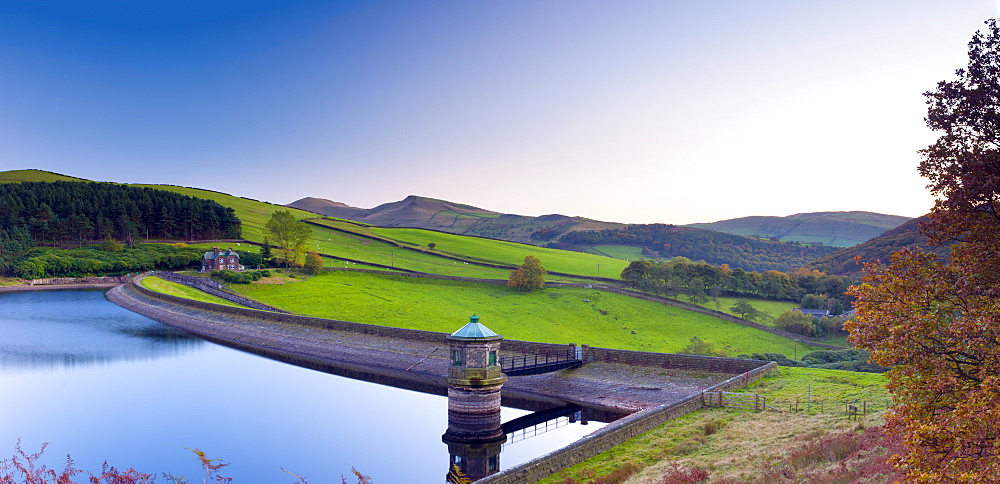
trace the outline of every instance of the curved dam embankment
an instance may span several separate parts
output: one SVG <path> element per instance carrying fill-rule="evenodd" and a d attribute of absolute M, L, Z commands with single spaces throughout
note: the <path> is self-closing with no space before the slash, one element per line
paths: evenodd
<path fill-rule="evenodd" d="M 593 419 L 608 421 L 623 417 L 570 445 L 529 462 L 478 481 L 494 483 L 532 482 L 607 450 L 679 416 L 704 406 L 702 391 L 709 390 L 725 391 L 740 388 L 764 375 L 776 366 L 773 362 L 631 351 L 584 347 L 584 366 L 541 375 L 512 377 L 503 385 L 503 405 L 538 411 L 572 402 L 592 410 Z M 106 292 L 108 299 L 122 307 L 221 344 L 293 364 L 358 379 L 439 395 L 447 394 L 448 349 L 447 334 L 386 327 L 210 304 L 154 292 L 141 286 L 141 276 Z M 525 354 L 566 349 L 565 345 L 503 340 L 500 351 L 507 354 Z M 456 321 L 457 330 L 465 321 Z"/>

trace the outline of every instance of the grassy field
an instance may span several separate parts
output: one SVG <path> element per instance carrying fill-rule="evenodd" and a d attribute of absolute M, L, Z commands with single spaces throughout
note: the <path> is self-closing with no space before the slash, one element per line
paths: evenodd
<path fill-rule="evenodd" d="M 316 216 L 315 214 L 296 209 L 207 190 L 166 185 L 134 185 L 173 192 L 197 198 L 213 200 L 224 206 L 233 208 L 238 218 L 242 221 L 243 227 L 242 235 L 245 239 L 256 242 L 263 242 L 264 236 L 264 226 L 274 211 L 282 210 L 289 211 L 297 218 L 307 218 Z"/>
<path fill-rule="evenodd" d="M 0 172 L 0 183 L 31 182 L 75 181 L 88 181 L 82 179 L 39 170 L 12 170 Z"/>
<path fill-rule="evenodd" d="M 773 326 L 773 320 L 780 316 L 781 314 L 799 306 L 797 303 L 785 301 L 775 301 L 759 299 L 738 298 L 724 297 L 719 297 L 699 305 L 709 309 L 720 311 L 729 314 L 733 314 L 729 308 L 733 307 L 738 300 L 746 299 L 752 306 L 770 316 L 772 320 L 759 321 L 767 326 Z M 694 304 L 685 296 L 679 296 L 677 299 Z"/>
<path fill-rule="evenodd" d="M 776 371 L 742 391 L 764 395 L 775 407 L 784 408 L 796 400 L 800 401 L 799 412 L 759 412 L 714 408 L 699 410 L 668 422 L 658 428 L 632 439 L 624 444 L 541 481 L 545 484 L 563 484 L 569 482 L 595 482 L 662 483 L 673 462 L 689 468 L 696 467 L 709 470 L 712 481 L 729 479 L 733 482 L 761 482 L 762 475 L 780 465 L 785 458 L 812 442 L 820 442 L 821 438 L 839 433 L 851 434 L 866 426 L 880 425 L 882 416 L 878 413 L 855 420 L 846 418 L 842 412 L 843 404 L 868 402 L 868 407 L 884 410 L 888 396 L 884 388 L 885 375 L 827 370 L 779 367 Z M 816 458 L 806 464 L 819 467 L 836 466 L 837 462 Z M 807 413 L 805 404 L 810 394 L 813 404 Z M 615 476 L 619 479 L 599 480 L 607 476 Z"/>
<path fill-rule="evenodd" d="M 143 287 L 158 292 L 174 296 L 210 303 L 236 307 L 244 307 L 229 301 L 206 293 L 194 288 L 162 279 L 158 277 L 153 277 L 147 276 L 142 281 Z"/>
<path fill-rule="evenodd" d="M 229 287 L 246 296 L 279 308 L 307 315 L 388 326 L 452 333 L 465 324 L 473 313 L 478 314 L 486 325 L 506 338 L 542 342 L 588 344 L 601 347 L 660 352 L 679 352 L 694 336 L 714 342 L 731 355 L 756 352 L 791 353 L 795 350 L 789 340 L 762 331 L 673 307 L 590 289 L 574 288 L 553 288 L 526 293 L 499 286 L 332 271 L 313 277 L 302 283 L 282 285 L 233 285 Z M 799 344 L 798 352 L 806 350 Z"/>
<path fill-rule="evenodd" d="M 438 254 L 473 261 L 512 266 L 522 265 L 525 256 L 533 255 L 541 259 L 544 267 L 550 271 L 579 275 L 585 277 L 596 277 L 598 273 L 598 264 L 600 264 L 600 274 L 605 277 L 617 277 L 628 264 L 622 261 L 591 254 L 559 250 L 505 241 L 443 233 L 421 229 L 372 227 L 334 219 L 317 219 L 313 222 L 358 234 L 360 239 L 371 237 L 394 242 L 417 250 L 426 254 Z M 427 246 L 431 243 L 436 244 L 433 250 Z"/>
<path fill-rule="evenodd" d="M 625 261 L 602 256 L 547 248 L 496 240 L 442 233 L 418 229 L 398 228 L 372 228 L 372 233 L 412 246 L 426 247 L 428 243 L 436 243 L 435 250 L 444 254 L 478 261 L 510 265 L 520 265 L 528 254 L 540 258 L 546 270 L 596 278 L 599 269 L 603 276 L 616 278 L 627 265 Z"/>
<path fill-rule="evenodd" d="M 647 259 L 642 253 L 642 248 L 633 246 L 609 245 L 592 246 L 587 252 L 600 255 L 628 261 Z"/>

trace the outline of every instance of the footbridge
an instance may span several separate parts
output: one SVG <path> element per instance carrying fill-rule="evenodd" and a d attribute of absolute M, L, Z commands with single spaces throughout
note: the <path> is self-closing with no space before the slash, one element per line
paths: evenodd
<path fill-rule="evenodd" d="M 564 352 L 555 353 L 549 352 L 526 355 L 509 356 L 500 358 L 501 371 L 509 377 L 543 374 L 569 368 L 580 367 L 583 363 L 583 356 L 582 347 L 573 347 Z"/>

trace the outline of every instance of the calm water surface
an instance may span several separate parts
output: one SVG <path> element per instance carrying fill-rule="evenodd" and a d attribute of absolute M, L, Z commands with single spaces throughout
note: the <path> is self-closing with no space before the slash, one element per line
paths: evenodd
<path fill-rule="evenodd" d="M 18 437 L 26 451 L 34 451 L 48 441 L 44 462 L 59 469 L 69 453 L 78 467 L 96 473 L 106 459 L 111 465 L 153 473 L 170 472 L 200 483 L 201 471 L 190 447 L 231 464 L 221 474 L 246 483 L 290 483 L 296 480 L 281 469 L 306 477 L 311 484 L 337 482 L 354 467 L 372 477 L 375 483 L 442 483 L 449 464 L 449 453 L 440 438 L 447 428 L 447 398 L 354 380 L 281 363 L 203 341 L 111 304 L 100 291 L 42 291 L 0 294 L 0 460 L 11 456 Z M 562 425 L 559 429 L 505 445 L 500 458 L 501 469 L 510 467 L 565 445 L 598 428 L 600 423 Z M 503 408 L 504 422 L 529 413 L 521 409 Z"/>

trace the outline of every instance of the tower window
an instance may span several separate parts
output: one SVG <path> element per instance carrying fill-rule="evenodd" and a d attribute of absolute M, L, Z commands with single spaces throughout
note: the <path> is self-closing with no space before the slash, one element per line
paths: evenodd
<path fill-rule="evenodd" d="M 452 366 L 463 366 L 463 352 L 460 350 L 452 350 Z"/>

